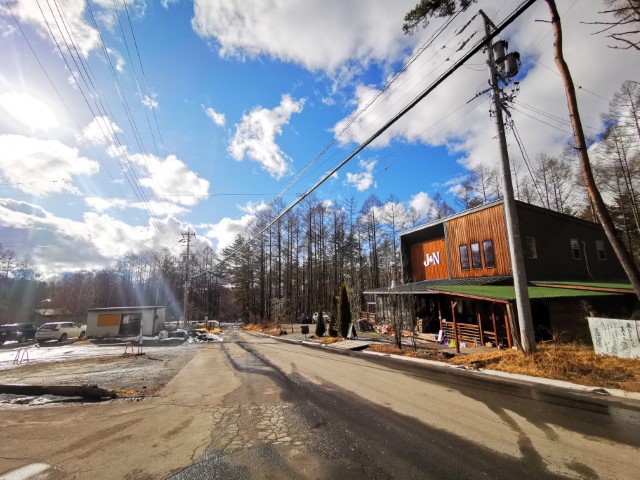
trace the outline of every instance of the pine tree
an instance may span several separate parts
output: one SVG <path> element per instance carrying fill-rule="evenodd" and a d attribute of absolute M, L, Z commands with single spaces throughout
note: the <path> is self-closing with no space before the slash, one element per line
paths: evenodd
<path fill-rule="evenodd" d="M 318 317 L 315 330 L 315 333 L 317 337 L 322 337 L 326 332 L 326 326 L 323 317 L 323 313 L 321 309 L 318 313 Z"/>
<path fill-rule="evenodd" d="M 348 296 L 347 287 L 345 284 L 342 284 L 340 292 L 340 295 L 338 311 L 338 320 L 340 335 L 344 338 L 348 337 L 349 327 L 351 320 L 351 315 L 350 304 Z"/>

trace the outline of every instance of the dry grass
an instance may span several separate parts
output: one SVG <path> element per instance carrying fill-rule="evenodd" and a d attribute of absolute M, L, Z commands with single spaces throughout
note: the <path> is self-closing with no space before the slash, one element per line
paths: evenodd
<path fill-rule="evenodd" d="M 244 330 L 261 332 L 270 335 L 279 335 L 281 329 L 276 326 L 272 325 L 268 325 L 264 326 L 256 324 L 247 324 L 240 327 Z"/>
<path fill-rule="evenodd" d="M 343 341 L 343 339 L 338 337 L 322 337 L 317 339 L 319 343 L 327 344 L 331 344 Z"/>
<path fill-rule="evenodd" d="M 146 395 L 142 392 L 137 390 L 129 389 L 109 389 L 108 391 L 114 394 L 119 398 L 135 397 L 144 396 Z"/>
<path fill-rule="evenodd" d="M 625 359 L 609 356 L 596 355 L 591 347 L 575 344 L 551 344 L 549 345 L 539 345 L 536 353 L 528 356 L 519 351 L 511 350 L 504 350 L 472 355 L 459 356 L 451 360 L 452 364 L 492 369 L 506 372 L 568 381 L 584 385 L 608 388 L 617 388 L 629 391 L 640 392 L 640 359 Z"/>
<path fill-rule="evenodd" d="M 261 326 L 257 324 L 246 324 L 241 327 L 242 330 L 253 331 L 262 331 L 262 326 Z"/>

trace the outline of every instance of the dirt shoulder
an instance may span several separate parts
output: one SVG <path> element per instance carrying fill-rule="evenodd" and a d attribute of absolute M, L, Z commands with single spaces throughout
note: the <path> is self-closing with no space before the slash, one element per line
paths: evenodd
<path fill-rule="evenodd" d="M 178 346 L 146 348 L 144 356 L 124 356 L 120 353 L 105 352 L 104 356 L 85 358 L 70 358 L 63 361 L 36 361 L 0 371 L 0 383 L 9 384 L 52 385 L 96 385 L 105 389 L 114 391 L 121 396 L 154 396 L 200 351 L 199 345 L 186 344 Z"/>

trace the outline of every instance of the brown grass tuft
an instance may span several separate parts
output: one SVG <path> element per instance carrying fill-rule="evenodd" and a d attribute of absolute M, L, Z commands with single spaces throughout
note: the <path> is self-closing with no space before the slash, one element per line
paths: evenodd
<path fill-rule="evenodd" d="M 331 344 L 343 341 L 343 339 L 338 337 L 322 337 L 318 339 L 319 343 L 327 344 Z"/>
<path fill-rule="evenodd" d="M 538 346 L 536 353 L 528 356 L 519 351 L 511 350 L 504 350 L 472 355 L 459 356 L 451 360 L 452 364 L 480 367 L 512 373 L 563 380 L 589 386 L 595 386 L 607 388 L 617 388 L 631 391 L 640 392 L 640 359 L 625 359 L 609 356 L 596 355 L 591 347 L 577 344 L 543 344 Z"/>

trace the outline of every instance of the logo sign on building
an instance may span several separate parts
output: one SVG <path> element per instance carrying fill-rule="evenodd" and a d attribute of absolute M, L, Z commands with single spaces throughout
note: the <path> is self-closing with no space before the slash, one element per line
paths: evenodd
<path fill-rule="evenodd" d="M 440 265 L 440 252 L 434 252 L 430 254 L 428 252 L 425 256 L 424 267 L 428 267 L 431 265 Z"/>
<path fill-rule="evenodd" d="M 588 320 L 595 352 L 596 354 L 609 355 L 615 356 L 621 358 L 640 358 L 640 321 L 603 318 L 592 317 L 588 317 Z"/>

